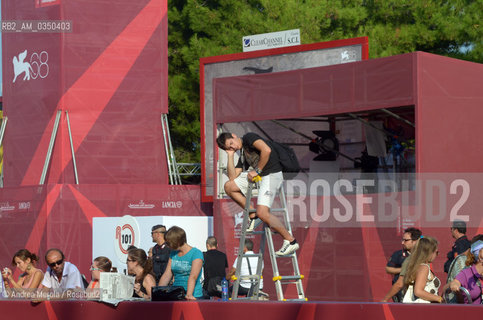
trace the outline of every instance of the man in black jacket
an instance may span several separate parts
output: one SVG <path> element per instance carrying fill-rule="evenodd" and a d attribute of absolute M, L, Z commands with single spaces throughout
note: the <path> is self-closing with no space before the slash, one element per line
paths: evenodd
<path fill-rule="evenodd" d="M 151 235 L 153 240 L 156 244 L 152 249 L 153 272 L 155 273 L 156 283 L 158 283 L 161 277 L 165 270 L 168 263 L 171 250 L 168 246 L 165 240 L 164 236 L 166 232 L 166 227 L 163 225 L 154 225 L 152 229 Z"/>
<path fill-rule="evenodd" d="M 456 239 L 454 244 L 452 247 L 451 251 L 447 253 L 447 260 L 444 265 L 444 272 L 448 273 L 450 265 L 455 258 L 470 248 L 471 244 L 469 240 L 467 239 L 466 235 L 466 231 L 467 227 L 465 222 L 460 220 L 455 220 L 451 228 L 451 233 L 453 238 Z"/>

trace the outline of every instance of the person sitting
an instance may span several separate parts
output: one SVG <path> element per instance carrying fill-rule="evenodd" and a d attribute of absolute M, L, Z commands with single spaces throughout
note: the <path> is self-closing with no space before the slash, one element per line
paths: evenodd
<path fill-rule="evenodd" d="M 408 287 L 403 299 L 403 303 L 428 303 L 433 302 L 442 303 L 443 299 L 442 297 L 438 295 L 438 290 L 441 284 L 439 279 L 434 275 L 430 267 L 430 263 L 438 256 L 438 244 L 437 240 L 431 237 L 423 237 L 417 243 L 408 265 L 407 272 L 404 278 L 404 283 Z"/>
<path fill-rule="evenodd" d="M 77 267 L 72 263 L 65 261 L 65 257 L 63 253 L 60 249 L 52 248 L 45 253 L 45 259 L 48 267 L 40 287 L 43 288 L 56 289 L 60 289 L 64 290 L 77 288 L 84 289 L 82 277 Z"/>
<path fill-rule="evenodd" d="M 5 283 L 13 289 L 29 289 L 38 288 L 44 277 L 43 272 L 39 269 L 35 267 L 35 263 L 38 261 L 38 257 L 33 253 L 26 249 L 21 249 L 15 253 L 12 259 L 12 264 L 22 271 L 21 275 L 19 277 L 18 281 L 15 281 L 12 276 L 12 272 L 9 268 L 5 268 L 2 274 Z"/>
<path fill-rule="evenodd" d="M 472 265 L 470 264 L 471 265 L 466 264 L 467 258 L 472 253 L 469 247 L 466 251 L 456 257 L 452 262 L 449 268 L 448 274 L 447 283 L 451 283 L 455 278 L 458 273 L 459 273 L 464 269 Z M 474 243 L 479 240 L 483 240 L 483 234 L 479 234 L 479 235 L 474 236 L 471 241 L 470 245 Z"/>
<path fill-rule="evenodd" d="M 172 250 L 170 256 L 166 269 L 159 282 L 159 286 L 167 286 L 174 275 L 173 286 L 183 286 L 186 292 L 185 300 L 194 300 L 202 298 L 203 296 L 201 281 L 201 271 L 203 264 L 203 253 L 198 249 L 187 244 L 186 235 L 185 231 L 181 227 L 174 226 L 169 229 L 165 235 L 165 238 L 168 245 Z"/>
<path fill-rule="evenodd" d="M 242 259 L 240 271 L 240 277 L 246 276 L 253 275 L 257 274 L 258 261 L 258 257 L 253 256 L 251 257 L 247 257 L 244 259 Z M 256 283 L 255 280 L 241 279 L 238 291 L 238 295 L 250 296 L 252 291 L 254 290 L 253 285 Z M 250 239 L 245 239 L 244 247 L 243 251 L 245 255 L 254 255 L 253 249 L 254 245 L 253 241 Z M 232 268 L 227 276 L 230 278 L 235 275 L 238 261 L 238 256 L 234 262 Z M 259 290 L 263 290 L 263 279 L 260 278 Z M 230 291 L 232 291 L 234 287 L 230 287 Z M 262 272 L 263 270 L 263 260 L 262 262 Z"/>
<path fill-rule="evenodd" d="M 88 286 L 87 289 L 92 289 L 99 288 L 100 273 L 103 272 L 117 272 L 117 268 L 112 268 L 112 262 L 108 258 L 103 256 L 99 256 L 93 260 L 92 265 L 90 269 L 91 273 L 91 281 Z"/>
<path fill-rule="evenodd" d="M 128 250 L 128 255 L 126 264 L 128 269 L 128 274 L 135 276 L 135 280 L 133 297 L 137 297 L 142 298 L 146 300 L 150 300 L 151 298 L 152 287 L 156 286 L 155 278 L 152 272 L 152 260 L 148 258 L 146 253 L 143 249 L 133 248 Z"/>
<path fill-rule="evenodd" d="M 203 272 L 204 274 L 203 289 L 208 297 L 221 297 L 221 291 L 218 290 L 218 285 L 221 289 L 221 283 L 222 279 L 226 277 L 226 269 L 228 266 L 227 258 L 226 254 L 218 250 L 218 244 L 217 239 L 213 236 L 209 236 L 206 241 L 206 245 L 207 251 L 203 253 L 204 257 L 204 261 Z"/>
<path fill-rule="evenodd" d="M 472 300 L 472 304 L 482 304 L 482 296 L 483 260 L 483 240 L 479 240 L 471 245 L 471 254 L 467 258 L 467 265 L 472 266 L 469 268 L 463 269 L 455 278 L 450 284 L 451 291 L 455 292 L 459 292 L 461 287 L 463 287 L 467 289 L 469 293 Z M 469 303 L 465 295 L 464 297 L 464 302 Z"/>

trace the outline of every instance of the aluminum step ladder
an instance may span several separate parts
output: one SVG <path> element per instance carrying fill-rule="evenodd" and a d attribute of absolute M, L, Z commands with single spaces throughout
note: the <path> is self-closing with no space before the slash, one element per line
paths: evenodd
<path fill-rule="evenodd" d="M 249 183 L 244 211 L 244 215 L 240 240 L 236 270 L 233 280 L 235 280 L 233 285 L 232 300 L 258 300 L 260 295 L 259 285 L 262 278 L 263 266 L 263 260 L 265 252 L 265 244 L 267 244 L 273 271 L 273 279 L 277 294 L 278 301 L 307 301 L 303 290 L 302 281 L 305 278 L 300 273 L 296 252 L 286 256 L 276 256 L 272 236 L 272 232 L 269 225 L 265 223 L 263 225 L 263 231 L 255 231 L 248 233 L 246 231 L 249 221 L 249 214 L 256 212 L 256 209 L 251 209 L 251 204 L 252 192 L 254 188 L 258 188 L 258 182 Z M 290 224 L 283 184 L 278 191 L 281 207 L 269 209 L 271 213 L 282 212 L 283 215 L 281 219 L 289 233 L 292 234 L 292 230 Z M 255 254 L 245 254 L 244 251 L 245 240 L 248 235 L 261 235 L 259 253 Z M 256 273 L 249 275 L 240 276 L 242 260 L 251 257 L 257 257 Z M 293 267 L 293 274 L 289 275 L 280 275 L 277 259 L 290 259 Z M 293 299 L 285 299 L 282 285 L 294 285 L 296 286 L 297 294 L 297 298 Z M 246 297 L 237 297 L 241 280 L 251 280 L 251 287 Z M 257 220 L 256 229 L 263 221 Z"/>

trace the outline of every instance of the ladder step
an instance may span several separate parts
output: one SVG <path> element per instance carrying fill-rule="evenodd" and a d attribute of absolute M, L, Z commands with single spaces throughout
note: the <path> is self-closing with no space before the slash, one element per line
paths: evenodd
<path fill-rule="evenodd" d="M 283 299 L 283 301 L 308 301 L 308 298 L 300 298 L 298 299 Z"/>
<path fill-rule="evenodd" d="M 260 299 L 256 296 L 251 296 L 253 297 L 237 297 L 236 300 L 249 300 L 253 301 L 254 300 L 258 300 Z M 231 297 L 230 300 L 232 300 Z"/>
<path fill-rule="evenodd" d="M 277 276 L 272 278 L 273 281 L 286 280 L 300 280 L 304 279 L 304 275 L 294 275 L 290 276 Z"/>
<path fill-rule="evenodd" d="M 276 212 L 284 212 L 287 210 L 284 208 L 271 208 L 270 211 L 271 213 Z"/>
<path fill-rule="evenodd" d="M 283 285 L 298 284 L 300 280 L 294 280 L 290 281 L 281 281 L 279 282 Z"/>
<path fill-rule="evenodd" d="M 242 280 L 259 279 L 263 279 L 263 276 L 260 276 L 256 274 L 252 275 L 247 275 L 239 276 L 239 279 Z"/>
<path fill-rule="evenodd" d="M 262 257 L 262 254 L 258 253 L 257 254 L 253 253 L 255 254 L 242 254 L 241 257 Z"/>
<path fill-rule="evenodd" d="M 263 231 L 254 231 L 250 232 L 246 232 L 246 234 L 251 235 L 255 235 L 262 234 L 266 233 Z"/>

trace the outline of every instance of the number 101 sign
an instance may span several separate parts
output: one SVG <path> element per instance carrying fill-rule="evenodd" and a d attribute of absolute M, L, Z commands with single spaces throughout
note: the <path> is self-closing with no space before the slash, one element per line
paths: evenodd
<path fill-rule="evenodd" d="M 127 250 L 130 246 L 134 246 L 139 247 L 140 241 L 140 233 L 139 226 L 137 220 L 133 217 L 129 215 L 124 215 L 119 221 L 116 226 L 114 245 L 116 254 L 121 263 L 125 263 L 127 258 Z"/>

